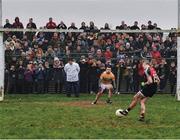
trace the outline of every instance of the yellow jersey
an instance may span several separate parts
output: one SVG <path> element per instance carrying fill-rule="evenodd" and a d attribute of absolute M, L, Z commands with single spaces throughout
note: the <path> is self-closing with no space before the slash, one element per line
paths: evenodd
<path fill-rule="evenodd" d="M 114 79 L 115 81 L 115 77 L 113 73 L 112 72 L 108 73 L 106 71 L 102 73 L 100 77 L 102 83 L 105 84 L 111 84 Z"/>

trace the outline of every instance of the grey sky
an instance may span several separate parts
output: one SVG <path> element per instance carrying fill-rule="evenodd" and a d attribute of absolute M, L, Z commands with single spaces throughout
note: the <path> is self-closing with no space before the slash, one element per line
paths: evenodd
<path fill-rule="evenodd" d="M 167 29 L 173 27 L 177 27 L 177 0 L 3 0 L 3 24 L 6 18 L 10 19 L 10 23 L 14 21 L 14 17 L 19 16 L 24 25 L 26 25 L 28 21 L 29 17 L 33 17 L 35 23 L 37 23 L 37 26 L 44 26 L 47 22 L 49 17 L 53 17 L 56 23 L 59 23 L 62 19 L 68 27 L 71 22 L 75 22 L 79 28 L 81 21 L 85 21 L 88 25 L 90 21 L 94 21 L 97 26 L 100 27 L 104 26 L 105 21 L 110 24 L 113 29 L 116 25 L 120 24 L 123 19 L 128 25 L 132 25 L 135 20 L 139 21 L 139 24 L 145 23 L 146 25 L 148 20 L 152 20 L 152 22 L 156 22 L 158 25 L 164 29 Z"/>

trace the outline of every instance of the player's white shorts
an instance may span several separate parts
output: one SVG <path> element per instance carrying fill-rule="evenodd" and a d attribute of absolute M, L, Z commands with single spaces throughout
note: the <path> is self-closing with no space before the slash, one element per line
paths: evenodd
<path fill-rule="evenodd" d="M 100 91 L 102 91 L 103 92 L 106 88 L 108 90 L 113 88 L 112 84 L 101 84 L 100 87 Z"/>

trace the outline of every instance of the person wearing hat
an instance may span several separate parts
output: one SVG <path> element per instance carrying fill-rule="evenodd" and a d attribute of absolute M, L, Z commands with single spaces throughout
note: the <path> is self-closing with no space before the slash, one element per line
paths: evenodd
<path fill-rule="evenodd" d="M 65 78 L 64 67 L 63 61 L 60 61 L 58 57 L 55 57 L 54 60 L 53 68 L 52 73 L 52 77 L 54 78 L 52 78 L 54 83 L 55 93 L 63 93 L 64 81 Z"/>

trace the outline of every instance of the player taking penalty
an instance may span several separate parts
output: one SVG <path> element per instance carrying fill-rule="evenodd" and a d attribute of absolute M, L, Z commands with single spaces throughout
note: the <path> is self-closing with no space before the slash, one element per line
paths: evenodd
<path fill-rule="evenodd" d="M 145 105 L 148 98 L 153 96 L 156 93 L 158 85 L 160 82 L 160 80 L 156 73 L 155 69 L 149 65 L 148 61 L 145 60 L 143 63 L 144 72 L 146 80 L 146 82 L 141 83 L 142 87 L 142 91 L 141 89 L 133 98 L 132 101 L 127 109 L 125 109 L 125 110 L 118 112 L 124 116 L 128 115 L 129 112 L 135 107 L 138 102 L 140 102 L 141 108 L 140 112 L 140 116 L 139 121 L 144 121 L 145 117 L 145 112 L 146 108 Z"/>
<path fill-rule="evenodd" d="M 102 95 L 105 90 L 107 89 L 108 91 L 108 98 L 106 102 L 109 104 L 113 103 L 112 102 L 111 99 L 113 92 L 112 94 L 113 88 L 113 87 L 116 88 L 115 80 L 115 76 L 114 75 L 111 71 L 111 69 L 112 68 L 108 67 L 107 66 L 106 71 L 103 72 L 100 77 L 99 82 L 99 92 L 97 94 L 95 99 L 92 103 L 92 104 L 96 104 L 98 100 Z M 113 86 L 112 84 L 113 82 Z"/>

